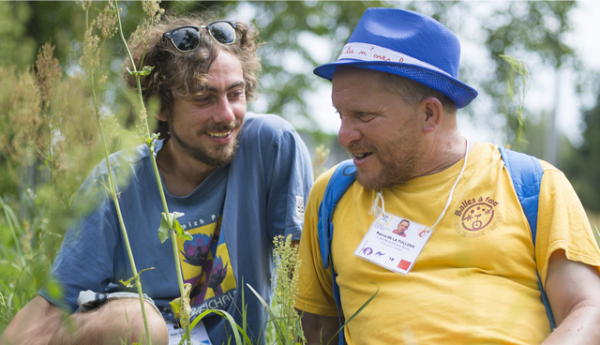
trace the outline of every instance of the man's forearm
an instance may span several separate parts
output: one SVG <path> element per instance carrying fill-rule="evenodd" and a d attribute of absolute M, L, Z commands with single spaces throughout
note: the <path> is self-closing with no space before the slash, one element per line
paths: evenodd
<path fill-rule="evenodd" d="M 2 345 L 81 345 L 104 344 L 119 344 L 124 340 L 146 344 L 143 321 L 139 300 L 133 298 L 110 301 L 93 312 L 79 313 L 66 317 L 60 309 L 47 301 L 42 296 L 37 296 L 20 311 L 11 322 L 0 339 Z M 148 324 L 152 339 L 152 343 L 156 345 L 168 343 L 168 331 L 162 316 L 145 301 L 146 305 Z"/>
<path fill-rule="evenodd" d="M 548 265 L 548 272 L 546 282 L 546 290 L 558 327 L 547 339 L 543 344 L 547 345 L 556 344 L 579 344 L 583 345 L 594 344 L 600 344 L 600 298 L 598 294 L 600 290 L 600 279 L 598 268 L 581 263 L 568 260 L 564 250 L 558 250 L 551 254 Z"/>
<path fill-rule="evenodd" d="M 581 304 L 575 308 L 546 340 L 542 345 L 587 344 L 600 344 L 600 327 L 597 326 L 600 324 L 600 306 L 588 304 Z"/>
<path fill-rule="evenodd" d="M 307 341 L 306 345 L 317 345 L 334 344 L 338 344 L 339 338 L 336 333 L 339 328 L 339 319 L 336 317 L 332 317 L 312 314 L 305 311 L 302 315 L 302 325 L 305 337 Z M 300 315 L 301 311 L 297 310 Z"/>
<path fill-rule="evenodd" d="M 44 345 L 49 343 L 53 335 L 62 325 L 62 311 L 58 308 L 48 302 L 40 296 L 37 296 L 23 308 L 17 314 L 9 324 L 5 331 L 0 338 L 0 343 L 9 345 L 36 344 Z"/>

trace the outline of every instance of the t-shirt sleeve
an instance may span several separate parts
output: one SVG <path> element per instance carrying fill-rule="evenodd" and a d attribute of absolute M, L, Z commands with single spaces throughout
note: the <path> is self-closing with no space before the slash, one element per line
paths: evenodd
<path fill-rule="evenodd" d="M 75 201 L 75 205 L 88 205 L 87 213 L 81 217 L 67 228 L 63 242 L 51 269 L 50 276 L 61 285 L 62 297 L 51 293 L 46 284 L 42 287 L 39 294 L 53 304 L 61 308 L 74 312 L 78 309 L 77 300 L 80 291 L 89 290 L 99 292 L 103 291 L 114 276 L 115 258 L 115 250 L 119 242 L 116 214 L 111 211 L 114 207 L 100 186 L 93 187 L 93 180 L 83 185 Z M 81 207 L 75 207 L 72 213 L 87 212 Z M 89 205 L 94 205 L 91 212 Z"/>
<path fill-rule="evenodd" d="M 298 310 L 307 312 L 318 315 L 329 316 L 337 316 L 338 314 L 333 293 L 331 264 L 327 270 L 323 268 L 318 236 L 318 211 L 327 183 L 333 172 L 333 169 L 324 174 L 316 181 L 315 185 L 311 191 L 306 210 L 306 219 L 299 249 L 299 256 L 301 261 L 298 286 L 298 294 L 295 302 L 295 306 Z"/>
<path fill-rule="evenodd" d="M 299 240 L 304 220 L 306 202 L 313 183 L 313 177 L 310 156 L 306 147 L 296 131 L 292 129 L 283 132 L 275 139 L 269 165 L 270 173 L 270 184 L 268 195 L 267 214 L 269 218 L 268 234 L 271 239 L 279 235 L 287 236 L 291 234 L 293 240 Z"/>
<path fill-rule="evenodd" d="M 561 249 L 565 251 L 567 259 L 596 267 L 600 267 L 600 251 L 584 209 L 576 193 L 570 183 L 562 172 L 542 161 L 545 171 L 542 179 L 539 203 L 536 245 L 536 260 L 542 281 L 545 285 L 549 258 L 554 251 Z"/>

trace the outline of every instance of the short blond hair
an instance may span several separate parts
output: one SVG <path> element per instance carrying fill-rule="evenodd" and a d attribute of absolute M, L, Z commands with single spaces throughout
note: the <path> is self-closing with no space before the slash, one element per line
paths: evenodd
<path fill-rule="evenodd" d="M 385 73 L 385 77 L 387 82 L 383 87 L 385 90 L 398 95 L 409 105 L 415 105 L 424 98 L 433 97 L 438 99 L 442 104 L 445 111 L 452 114 L 456 114 L 457 110 L 455 102 L 445 95 L 420 83 L 405 77 L 390 73 Z"/>

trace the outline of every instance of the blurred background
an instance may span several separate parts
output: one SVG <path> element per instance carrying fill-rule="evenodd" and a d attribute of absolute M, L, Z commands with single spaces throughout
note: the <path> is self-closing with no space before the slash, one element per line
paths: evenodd
<path fill-rule="evenodd" d="M 460 79 L 478 89 L 480 96 L 467 108 L 458 112 L 461 130 L 472 140 L 515 146 L 516 108 L 518 104 L 507 96 L 506 83 L 510 67 L 498 55 L 508 54 L 524 62 L 530 73 L 525 100 L 525 142 L 520 145 L 520 150 L 540 157 L 561 168 L 570 177 L 587 209 L 600 212 L 600 159 L 599 128 L 598 92 L 600 83 L 600 20 L 600 1 L 536 1 L 532 2 L 510 1 L 460 2 L 340 1 L 244 2 L 222 1 L 167 1 L 160 5 L 172 14 L 210 10 L 231 19 L 254 23 L 259 30 L 264 44 L 260 50 L 264 67 L 258 100 L 249 106 L 251 111 L 277 114 L 287 119 L 301 132 L 311 148 L 320 143 L 332 148 L 331 156 L 325 164 L 329 167 L 346 158 L 344 150 L 337 147 L 335 136 L 339 127 L 339 119 L 330 103 L 330 83 L 313 75 L 312 70 L 315 66 L 336 59 L 356 23 L 366 8 L 380 6 L 417 10 L 436 18 L 458 35 L 463 47 Z M 55 46 L 54 55 L 60 62 L 63 78 L 83 72 L 77 62 L 82 53 L 82 42 L 85 29 L 85 16 L 77 2 L 0 2 L 0 66 L 13 66 L 18 71 L 32 69 L 39 47 L 48 42 Z M 104 101 L 105 106 L 117 107 L 119 102 L 120 76 L 124 50 L 118 36 L 104 43 L 102 62 L 108 74 L 109 91 Z M 124 33 L 132 33 L 144 17 L 140 2 L 121 2 Z M 106 2 L 94 2 L 89 15 L 94 16 L 105 7 Z M 6 183 L 0 183 L 0 195 L 6 194 Z"/>
<path fill-rule="evenodd" d="M 253 23 L 260 31 L 263 68 L 258 100 L 248 106 L 250 111 L 278 114 L 292 123 L 302 135 L 312 155 L 320 144 L 331 150 L 324 167 L 330 167 L 349 157 L 337 141 L 339 119 L 330 103 L 330 83 L 313 75 L 312 68 L 336 59 L 364 10 L 370 7 L 393 7 L 420 11 L 435 18 L 457 34 L 462 44 L 460 79 L 479 90 L 479 97 L 458 115 L 460 129 L 469 139 L 510 146 L 548 161 L 563 170 L 575 188 L 594 225 L 599 223 L 600 205 L 600 9 L 599 1 L 467 1 L 463 2 L 379 1 L 251 1 L 169 1 L 160 4 L 170 15 L 211 10 L 229 19 Z M 98 131 L 90 126 L 90 91 L 81 86 L 84 72 L 79 64 L 85 45 L 86 18 L 80 2 L 26 1 L 0 1 L 0 198 L 0 235 L 0 329 L 39 287 L 60 243 L 68 218 L 59 217 L 69 209 L 78 187 L 94 165 L 102 159 L 94 145 L 98 142 Z M 99 68 L 107 78 L 99 94 L 103 113 L 117 116 L 121 128 L 133 127 L 129 97 L 120 79 L 125 51 L 118 35 L 101 42 L 98 50 Z M 119 2 L 124 31 L 127 37 L 145 17 L 140 2 Z M 518 91 L 525 88 L 523 139 L 517 143 L 519 98 L 511 98 L 506 85 Z M 524 84 L 501 57 L 504 53 L 525 62 L 529 75 Z M 39 77 L 43 68 L 53 71 L 59 101 L 48 98 L 48 76 Z M 89 12 L 91 21 L 105 8 L 108 2 L 94 2 Z M 54 47 L 52 54 L 57 61 L 47 57 L 40 59 L 39 50 L 46 42 Z M 118 130 L 112 151 L 136 141 L 125 140 Z"/>

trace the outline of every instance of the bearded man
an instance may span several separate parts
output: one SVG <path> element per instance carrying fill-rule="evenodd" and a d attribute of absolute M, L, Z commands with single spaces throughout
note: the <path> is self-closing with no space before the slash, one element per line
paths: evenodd
<path fill-rule="evenodd" d="M 132 41 L 134 61 L 139 64 L 145 51 L 144 65 L 155 67 L 149 75 L 142 78 L 142 90 L 145 100 L 156 97 L 160 100 L 159 131 L 162 139 L 156 142 L 156 160 L 169 210 L 183 213 L 179 221 L 192 240 L 176 240 L 184 280 L 193 286 L 191 293 L 192 319 L 206 309 L 221 309 L 230 313 L 240 325 L 247 320 L 249 338 L 264 342 L 265 312 L 261 304 L 244 285 L 249 284 L 266 299 L 270 300 L 273 239 L 280 234 L 299 241 L 303 221 L 305 201 L 313 181 L 310 158 L 306 147 L 292 126 L 277 116 L 246 113 L 247 102 L 255 97 L 260 67 L 256 41 L 258 32 L 244 23 L 224 20 L 209 21 L 197 16 L 165 17 L 154 28 L 147 48 L 142 42 Z M 146 343 L 140 301 L 120 293 L 106 294 L 106 289 L 133 276 L 114 206 L 107 194 L 95 195 L 97 181 L 106 181 L 107 169 L 104 162 L 96 167 L 81 187 L 76 203 L 98 202 L 95 210 L 69 229 L 51 272 L 64 288 L 63 296 L 57 296 L 45 289 L 18 313 L 5 332 L 3 340 L 11 344 L 118 344 L 122 341 Z M 120 189 L 119 198 L 137 269 L 155 268 L 141 274 L 144 291 L 151 298 L 146 305 L 153 344 L 177 343 L 180 335 L 168 302 L 180 296 L 171 240 L 161 243 L 158 233 L 163 207 L 148 149 L 142 145 L 133 149 L 116 153 L 110 158 L 116 176 L 130 175 L 130 182 Z M 209 340 L 201 334 L 192 336 L 197 343 L 227 344 L 231 331 L 219 315 L 205 318 L 198 329 L 207 331 Z M 72 312 L 82 308 L 66 320 L 62 320 L 60 308 Z M 135 87 L 135 78 L 125 75 L 129 87 Z M 246 309 L 246 320 L 241 319 Z"/>
<path fill-rule="evenodd" d="M 400 344 L 600 344 L 600 279 L 599 275 L 600 253 L 585 213 L 573 189 L 563 174 L 548 163 L 486 143 L 473 143 L 459 133 L 455 111 L 468 105 L 478 95 L 475 90 L 457 79 L 461 46 L 454 34 L 436 20 L 420 13 L 396 9 L 374 8 L 365 12 L 337 61 L 315 68 L 315 74 L 332 81 L 332 101 L 341 118 L 339 141 L 354 158 L 318 178 L 310 194 L 300 249 L 302 263 L 296 308 L 304 313 L 303 327 L 309 344 L 326 343 L 347 319 L 354 317 L 342 331 L 339 343 L 379 345 Z M 407 219 L 418 230 L 401 239 L 388 234 L 401 219 Z M 512 168 L 532 179 L 538 189 L 531 192 L 522 187 L 531 185 Z M 532 166 L 514 164 L 522 159 Z M 374 299 L 362 309 L 363 304 L 376 293 Z M 522 198 L 522 191 L 529 193 L 531 198 Z M 550 303 L 543 301 L 544 289 Z M 553 320 L 558 327 L 551 333 Z M 391 221 L 381 221 L 387 215 Z"/>

